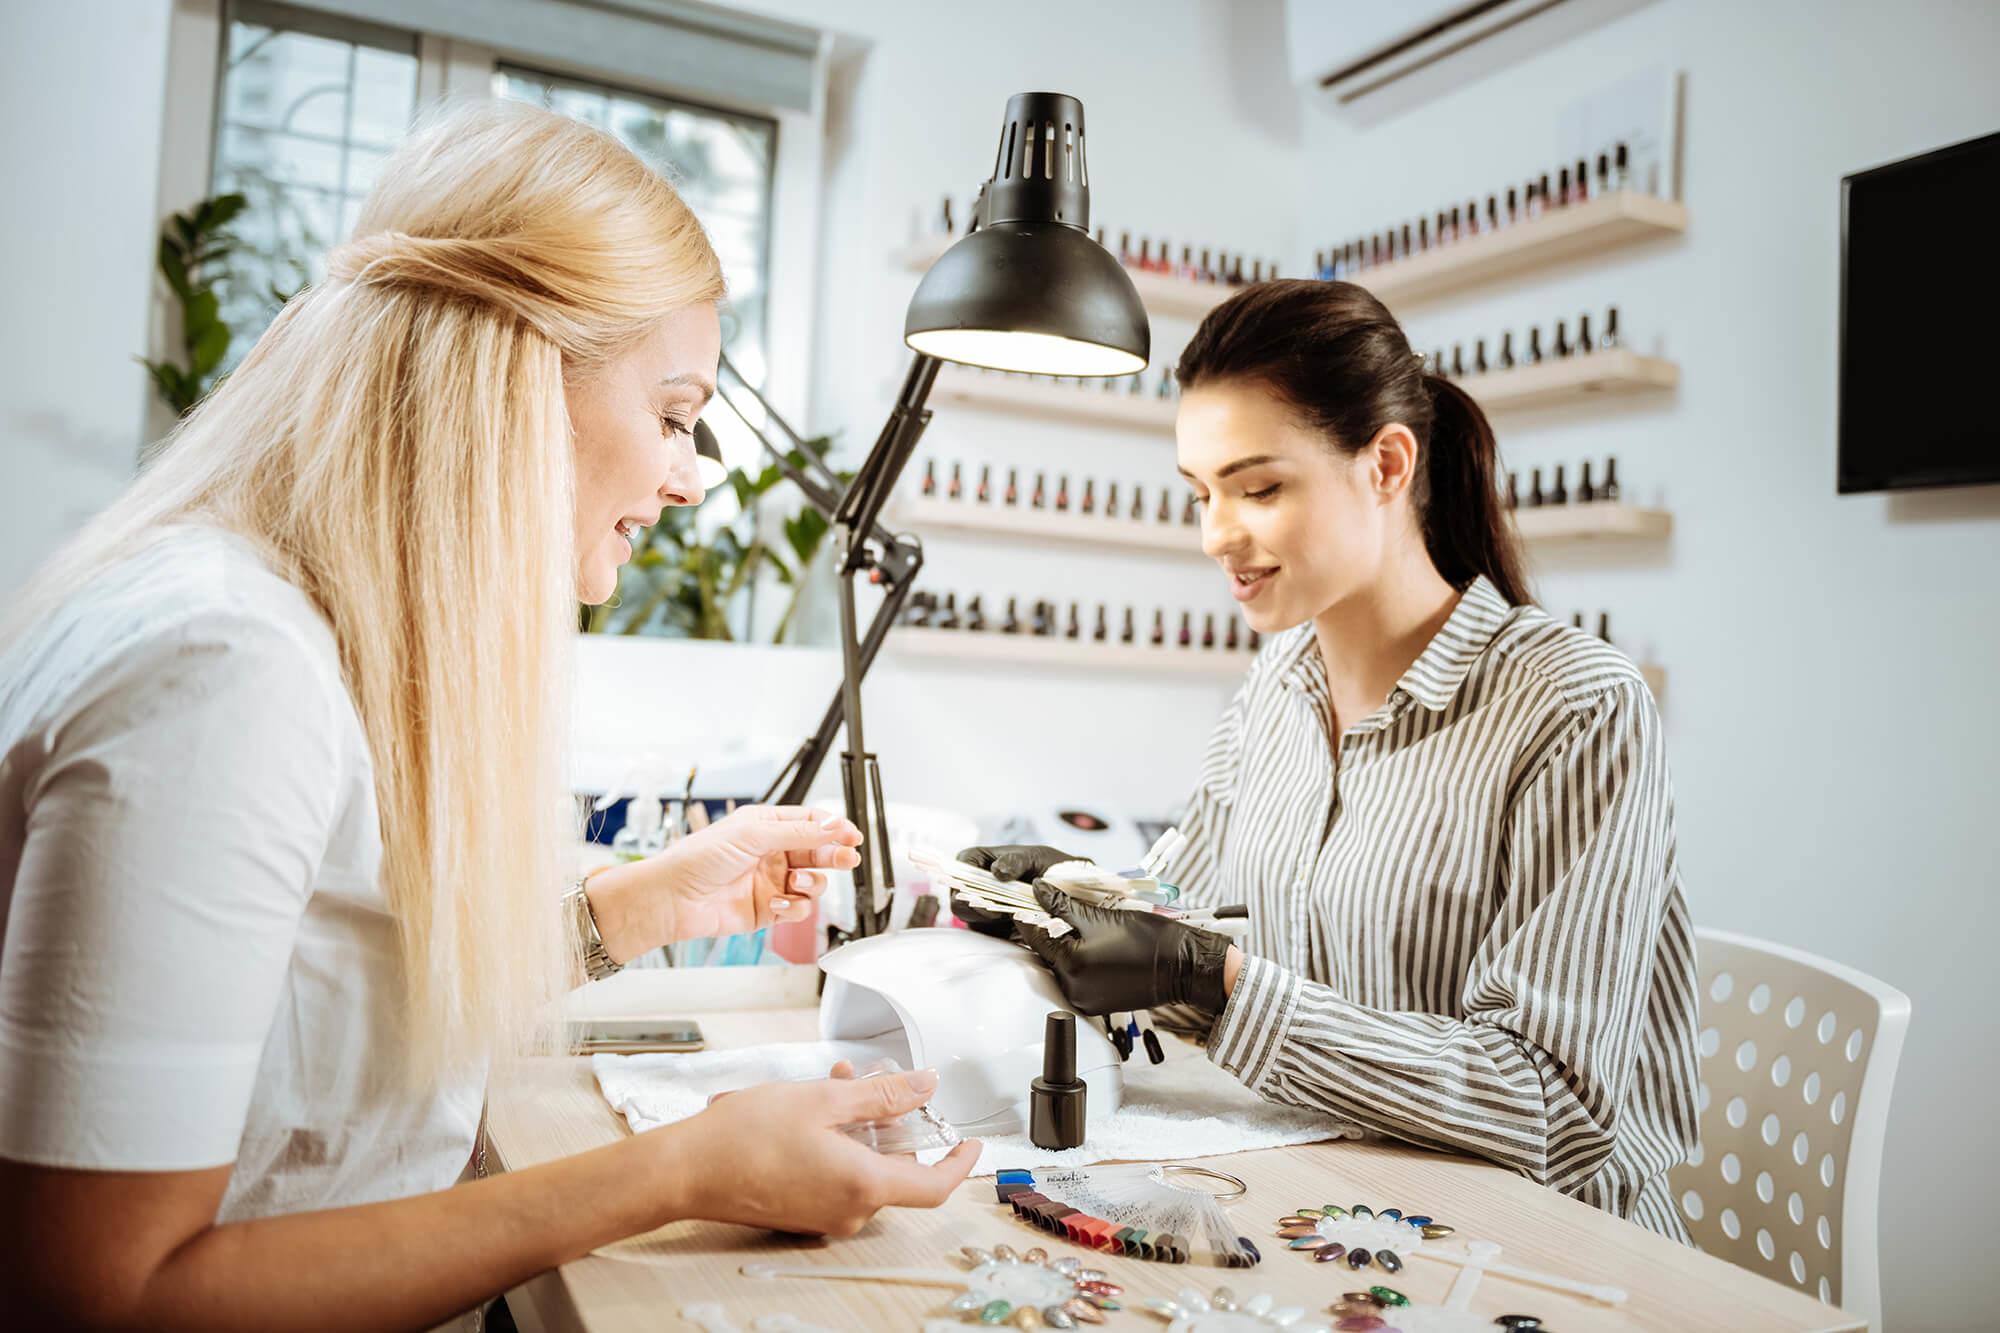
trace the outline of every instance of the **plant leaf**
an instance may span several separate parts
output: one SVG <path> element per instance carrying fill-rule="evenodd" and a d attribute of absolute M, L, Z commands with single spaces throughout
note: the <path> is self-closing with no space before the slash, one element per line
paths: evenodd
<path fill-rule="evenodd" d="M 167 236 L 161 235 L 158 252 L 158 267 L 176 296 L 185 304 L 191 293 L 183 250 Z"/>
<path fill-rule="evenodd" d="M 221 363 L 232 339 L 228 326 L 218 320 L 209 324 L 196 335 L 190 347 L 190 376 L 197 382 L 208 377 Z"/>

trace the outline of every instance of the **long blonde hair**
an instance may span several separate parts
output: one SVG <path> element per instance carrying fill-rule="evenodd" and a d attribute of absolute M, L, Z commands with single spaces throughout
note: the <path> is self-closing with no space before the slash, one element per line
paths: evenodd
<path fill-rule="evenodd" d="M 496 101 L 455 109 L 428 123 L 387 164 L 348 242 L 330 255 L 327 280 L 292 299 L 237 369 L 184 420 L 130 488 L 48 563 L 17 610 L 16 630 L 168 525 L 192 517 L 244 535 L 327 616 L 372 754 L 384 850 L 383 887 L 400 932 L 407 990 L 409 1069 L 427 1074 L 530 1044 L 572 964 L 555 908 L 569 865 L 564 760 L 570 641 L 576 627 L 573 456 L 563 385 L 585 379 L 675 309 L 721 299 L 722 272 L 702 227 L 671 186 L 608 135 L 542 109 Z"/>

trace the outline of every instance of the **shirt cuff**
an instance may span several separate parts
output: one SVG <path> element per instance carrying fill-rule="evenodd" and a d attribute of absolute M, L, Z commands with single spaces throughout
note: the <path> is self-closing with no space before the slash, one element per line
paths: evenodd
<path fill-rule="evenodd" d="M 1207 1052 L 1211 1061 L 1238 1078 L 1250 1090 L 1261 1093 L 1272 1063 L 1291 1024 L 1305 983 L 1275 963 L 1245 954 L 1234 989 L 1211 1034 Z"/>

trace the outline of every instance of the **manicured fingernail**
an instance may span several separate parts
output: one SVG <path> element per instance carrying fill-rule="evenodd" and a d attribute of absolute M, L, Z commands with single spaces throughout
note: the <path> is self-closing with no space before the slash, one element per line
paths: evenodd
<path fill-rule="evenodd" d="M 845 817 L 837 814 L 827 816 L 818 823 L 817 827 L 823 830 L 833 830 Z"/>
<path fill-rule="evenodd" d="M 936 1088 L 938 1081 L 938 1076 L 935 1070 L 927 1069 L 913 1072 L 908 1077 L 908 1085 L 917 1093 L 928 1094 Z"/>
<path fill-rule="evenodd" d="M 794 899 L 775 897 L 771 901 L 771 905 L 774 912 L 780 912 L 788 910 L 793 906 Z"/>

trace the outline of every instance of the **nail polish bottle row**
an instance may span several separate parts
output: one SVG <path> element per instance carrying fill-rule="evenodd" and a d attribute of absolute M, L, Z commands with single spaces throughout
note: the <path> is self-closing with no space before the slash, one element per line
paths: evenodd
<path fill-rule="evenodd" d="M 1597 619 L 1596 637 L 1607 643 L 1612 642 L 1609 630 L 1608 611 L 1599 611 Z M 1572 627 L 1580 630 L 1585 627 L 1585 619 L 1583 611 L 1572 612 L 1570 623 Z"/>
<path fill-rule="evenodd" d="M 1199 526 L 1198 510 L 1193 492 L 1183 492 L 1177 507 L 1173 498 L 1177 487 L 1157 486 L 1157 502 L 1149 509 L 1145 487 L 1134 482 L 1127 502 L 1116 480 L 1107 483 L 1100 501 L 1096 478 L 1084 478 L 1080 491 L 1073 491 L 1068 473 L 1059 473 L 1053 491 L 1049 489 L 1047 472 L 1036 471 L 1031 492 L 1022 491 L 1019 468 L 1008 467 L 1004 488 L 995 489 L 992 464 L 981 464 L 978 481 L 967 491 L 963 463 L 952 462 L 949 476 L 940 482 L 936 458 L 926 459 L 921 488 L 922 496 L 958 500 L 970 499 L 972 503 L 1031 508 L 1086 517 L 1141 522 L 1174 523 L 1177 508 L 1180 525 Z"/>
<path fill-rule="evenodd" d="M 1169 241 L 1141 237 L 1135 250 L 1130 231 L 1120 231 L 1117 252 L 1121 263 L 1135 270 L 1195 282 L 1231 286 L 1241 286 L 1278 277 L 1277 261 L 1247 260 L 1243 255 L 1182 244 L 1177 259 Z M 1107 230 L 1101 227 L 1096 232 L 1097 243 L 1110 249 Z"/>
<path fill-rule="evenodd" d="M 1545 491 L 1543 484 L 1543 470 L 1539 467 L 1530 469 L 1529 491 L 1521 493 L 1518 473 L 1510 471 L 1507 478 L 1506 504 L 1509 509 L 1532 508 L 1566 505 L 1572 503 L 1617 502 L 1621 497 L 1615 456 L 1607 459 L 1601 483 L 1593 480 L 1591 461 L 1582 462 L 1577 488 L 1573 495 L 1567 488 L 1564 465 L 1554 465 L 1552 486 Z"/>
<path fill-rule="evenodd" d="M 1119 626 L 1114 632 L 1107 603 L 1096 603 L 1092 626 L 1085 631 L 1082 604 L 1071 600 L 1065 613 L 1058 601 L 1035 600 L 1023 619 L 1018 598 L 1007 597 L 1003 614 L 997 621 L 986 612 L 981 594 L 972 595 L 961 613 L 955 593 L 938 594 L 920 589 L 912 593 L 901 620 L 910 627 L 987 632 L 1101 642 L 1137 645 L 1141 640 L 1134 606 L 1124 606 Z M 1155 608 L 1145 641 L 1149 646 L 1231 651 L 1258 651 L 1262 637 L 1233 616 L 1226 616 L 1219 630 L 1215 612 L 1204 612 L 1200 630 L 1195 629 L 1194 612 L 1181 610 L 1177 633 L 1170 636 L 1166 609 Z"/>
<path fill-rule="evenodd" d="M 1323 280 L 1352 280 L 1371 269 L 1540 217 L 1547 212 L 1631 187 L 1628 147 L 1622 141 L 1596 154 L 1594 175 L 1588 157 L 1558 166 L 1553 173 L 1543 172 L 1521 184 L 1441 207 L 1436 212 L 1332 247 L 1315 255 L 1315 272 Z"/>
<path fill-rule="evenodd" d="M 997 370 L 987 367 L 973 368 L 964 366 L 963 372 L 997 377 L 1009 380 L 1060 385 L 1087 391 L 1124 394 L 1134 397 L 1150 397 L 1161 400 L 1177 400 L 1180 390 L 1172 366 L 1162 366 L 1149 377 L 1146 370 L 1123 376 L 1096 377 L 1039 375 Z"/>
<path fill-rule="evenodd" d="M 1489 357 L 1487 337 L 1473 340 L 1470 358 L 1463 343 L 1454 343 L 1448 360 L 1442 347 L 1434 349 L 1427 358 L 1426 369 L 1447 378 L 1456 379 L 1539 364 L 1545 361 L 1614 350 L 1621 346 L 1617 306 L 1608 307 L 1601 329 L 1594 330 L 1590 311 L 1579 314 L 1573 339 L 1568 321 L 1556 320 L 1551 340 L 1545 351 L 1539 326 L 1530 326 L 1518 355 L 1513 330 L 1500 334 L 1495 352 Z"/>

